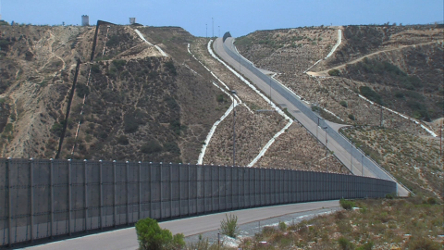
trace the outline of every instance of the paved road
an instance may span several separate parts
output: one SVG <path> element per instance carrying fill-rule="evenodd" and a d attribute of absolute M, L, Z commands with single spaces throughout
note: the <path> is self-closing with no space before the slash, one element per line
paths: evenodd
<path fill-rule="evenodd" d="M 328 201 L 304 203 L 256 208 L 240 210 L 229 212 L 189 218 L 158 223 L 163 228 L 169 229 L 173 234 L 182 233 L 186 236 L 189 236 L 216 230 L 220 227 L 220 222 L 224 218 L 226 213 L 230 213 L 238 216 L 238 223 L 239 225 L 295 213 L 300 212 L 313 211 L 314 214 L 318 209 L 329 208 L 339 208 L 339 203 L 338 199 L 333 201 Z M 116 250 L 129 249 L 133 250 L 138 248 L 137 236 L 134 227 L 131 228 L 101 233 L 52 243 L 26 248 L 36 250 L 55 250 L 62 249 L 66 250 L 89 249 L 101 249 Z"/>
<path fill-rule="evenodd" d="M 291 100 L 289 100 L 270 87 L 269 83 L 265 82 L 246 67 L 240 67 L 238 62 L 227 54 L 224 48 L 222 38 L 218 38 L 214 43 L 214 50 L 220 57 L 232 67 L 237 70 L 254 84 L 265 93 L 271 93 L 271 97 L 274 102 L 285 108 L 302 124 L 313 134 L 331 151 L 333 151 L 337 158 L 355 175 L 361 175 L 369 177 L 374 177 L 376 176 L 369 168 L 364 168 L 361 163 L 363 159 L 356 159 L 344 148 L 329 136 L 325 131 L 309 118 L 294 105 Z M 236 51 L 233 44 L 234 39 L 230 37 L 226 39 L 225 43 L 232 51 Z M 403 196 L 408 196 L 408 191 L 403 188 L 402 186 L 398 185 L 398 195 Z M 278 86 L 286 91 L 289 91 L 282 86 Z"/>

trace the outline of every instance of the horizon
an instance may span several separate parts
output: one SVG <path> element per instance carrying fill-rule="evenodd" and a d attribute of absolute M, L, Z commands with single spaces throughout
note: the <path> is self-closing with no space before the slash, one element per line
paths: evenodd
<path fill-rule="evenodd" d="M 444 19 L 443 12 L 444 5 L 443 1 L 433 0 L 418 1 L 410 0 L 397 0 L 387 1 L 377 0 L 369 2 L 361 0 L 339 0 L 334 2 L 317 0 L 310 1 L 256 0 L 254 5 L 250 0 L 239 1 L 231 0 L 220 2 L 213 0 L 192 0 L 185 2 L 180 2 L 176 0 L 154 1 L 133 0 L 129 3 L 122 4 L 115 0 L 101 0 L 89 1 L 85 0 L 69 1 L 42 0 L 38 2 L 27 0 L 16 0 L 14 1 L 0 1 L 0 14 L 3 20 L 21 24 L 44 25 L 74 25 L 81 25 L 81 15 L 88 15 L 90 19 L 90 25 L 95 25 L 98 20 L 108 21 L 120 25 L 128 25 L 130 17 L 136 17 L 136 22 L 146 26 L 161 27 L 175 26 L 183 28 L 193 35 L 202 37 L 221 36 L 228 31 L 235 37 L 243 36 L 258 30 L 270 30 L 317 26 L 376 25 L 392 24 L 403 25 L 422 25 L 438 23 L 442 23 Z"/>

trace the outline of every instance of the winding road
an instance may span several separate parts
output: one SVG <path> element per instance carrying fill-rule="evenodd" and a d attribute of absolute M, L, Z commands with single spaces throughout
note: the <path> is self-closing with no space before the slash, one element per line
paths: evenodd
<path fill-rule="evenodd" d="M 283 108 L 286 108 L 296 119 L 300 123 L 331 151 L 334 152 L 335 156 L 354 174 L 370 177 L 377 177 L 373 172 L 362 164 L 363 159 L 356 159 L 344 148 L 337 142 L 327 134 L 327 132 L 320 127 L 312 120 L 297 108 L 295 102 L 299 101 L 294 93 L 281 84 L 270 86 L 271 82 L 266 82 L 246 67 L 241 66 L 240 63 L 233 58 L 225 51 L 223 39 L 218 37 L 214 43 L 214 50 L 227 64 L 239 71 L 241 75 L 248 79 L 264 93 L 270 94 L 272 100 Z M 234 45 L 234 38 L 228 37 L 225 41 L 225 45 L 233 52 L 238 53 Z M 408 196 L 409 192 L 403 186 L 398 184 L 398 196 Z M 280 93 L 286 93 L 285 97 Z"/>

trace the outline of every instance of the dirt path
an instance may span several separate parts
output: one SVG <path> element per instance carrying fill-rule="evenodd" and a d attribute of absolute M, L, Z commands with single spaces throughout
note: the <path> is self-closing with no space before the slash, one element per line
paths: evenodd
<path fill-rule="evenodd" d="M 306 73 L 311 76 L 320 77 L 327 77 L 329 76 L 328 71 L 335 69 L 342 69 L 346 67 L 346 65 L 351 64 L 355 64 L 361 61 L 365 58 L 367 57 L 371 57 L 382 53 L 399 50 L 410 47 L 426 45 L 434 44 L 435 43 L 444 42 L 444 40 L 436 40 L 436 41 L 424 43 L 415 44 L 411 45 L 403 45 L 396 48 L 386 49 L 385 49 L 368 54 L 365 55 L 361 57 L 346 63 L 321 71 L 316 72 L 312 71 L 307 71 Z"/>

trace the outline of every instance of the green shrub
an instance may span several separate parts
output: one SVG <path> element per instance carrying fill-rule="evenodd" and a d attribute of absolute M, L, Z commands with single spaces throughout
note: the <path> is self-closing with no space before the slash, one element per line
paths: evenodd
<path fill-rule="evenodd" d="M 316 106 L 312 106 L 311 109 L 312 107 L 312 111 L 316 112 L 320 111 L 320 108 Z"/>
<path fill-rule="evenodd" d="M 328 73 L 330 76 L 340 76 L 340 70 L 336 69 L 331 69 L 333 70 L 329 70 Z"/>
<path fill-rule="evenodd" d="M 218 94 L 216 100 L 217 98 L 217 102 L 222 103 L 220 102 L 225 102 L 224 95 L 225 94 L 220 94 L 219 96 Z"/>
<path fill-rule="evenodd" d="M 117 35 L 113 35 L 115 36 L 111 36 L 108 40 L 106 44 L 106 46 L 111 47 L 118 45 L 120 41 L 120 37 Z"/>
<path fill-rule="evenodd" d="M 185 238 L 184 234 L 180 233 L 173 236 L 172 240 L 168 247 L 168 249 L 182 249 L 186 244 L 184 238 Z"/>
<path fill-rule="evenodd" d="M 127 145 L 129 144 L 129 140 L 128 139 L 125 135 L 122 135 L 117 138 L 117 142 L 122 145 Z"/>
<path fill-rule="evenodd" d="M 142 145 L 141 150 L 142 153 L 146 154 L 150 154 L 162 151 L 162 148 L 160 144 L 156 141 L 151 141 Z"/>
<path fill-rule="evenodd" d="M 236 215 L 229 214 L 231 215 L 226 214 L 226 218 L 221 221 L 220 232 L 223 234 L 227 235 L 227 236 L 235 238 L 238 233 L 239 229 L 237 225 L 237 221 L 238 219 Z"/>
<path fill-rule="evenodd" d="M 340 105 L 346 108 L 348 107 L 348 106 L 347 102 L 343 100 L 344 101 L 340 101 Z"/>
<path fill-rule="evenodd" d="M 122 70 L 126 63 L 126 61 L 124 60 L 113 60 L 112 62 L 113 64 L 119 71 Z"/>
<path fill-rule="evenodd" d="M 279 222 L 278 226 L 281 231 L 285 231 L 287 227 L 286 223 L 281 221 L 282 222 Z"/>
<path fill-rule="evenodd" d="M 97 64 L 93 64 L 91 67 L 91 71 L 94 73 L 100 73 L 100 66 Z"/>
<path fill-rule="evenodd" d="M 371 242 L 368 242 L 361 246 L 357 248 L 355 249 L 357 250 L 371 250 L 373 247 L 374 243 L 370 241 Z"/>
<path fill-rule="evenodd" d="M 173 76 L 177 75 L 177 72 L 175 67 L 173 61 L 169 61 L 165 63 L 165 66 L 168 71 L 173 75 L 175 75 Z"/>
<path fill-rule="evenodd" d="M 359 89 L 361 94 L 367 98 L 368 99 L 381 105 L 383 105 L 383 103 L 380 95 L 374 91 L 374 90 L 367 86 L 361 86 Z"/>
<path fill-rule="evenodd" d="M 63 124 L 59 123 L 56 122 L 56 124 L 55 122 L 50 130 L 52 133 L 59 137 L 60 137 L 63 130 Z"/>
<path fill-rule="evenodd" d="M 395 92 L 394 96 L 399 99 L 403 99 L 405 96 L 403 92 L 402 92 L 396 91 L 398 92 Z"/>
<path fill-rule="evenodd" d="M 435 242 L 430 239 L 425 237 L 421 237 L 417 238 L 418 237 L 412 237 L 407 243 L 405 248 L 403 249 L 422 250 L 424 249 L 429 250 L 435 250 L 442 249 L 439 243 Z"/>
<path fill-rule="evenodd" d="M 386 194 L 385 198 L 388 199 L 393 199 L 396 195 L 392 193 L 388 194 Z"/>
<path fill-rule="evenodd" d="M 338 240 L 338 244 L 340 245 L 341 249 L 346 250 L 351 250 L 355 249 L 354 245 L 347 239 L 343 237 L 340 237 Z"/>
<path fill-rule="evenodd" d="M 168 244 L 172 242 L 173 238 L 171 232 L 168 230 L 160 228 L 156 220 L 149 218 L 145 218 L 147 219 L 142 219 L 137 222 L 135 226 L 139 243 L 140 249 L 145 250 L 156 250 L 167 249 Z"/>
<path fill-rule="evenodd" d="M 353 114 L 349 114 L 348 117 L 349 119 L 354 121 L 355 119 L 354 115 Z"/>
<path fill-rule="evenodd" d="M 170 142 L 168 142 L 164 144 L 164 149 L 169 152 L 175 154 L 180 154 L 180 149 L 177 144 L 176 142 L 172 141 Z"/>
<path fill-rule="evenodd" d="M 76 89 L 76 93 L 79 98 L 83 98 L 84 96 L 89 94 L 90 92 L 89 87 L 84 84 L 80 83 L 78 85 L 77 83 Z"/>
<path fill-rule="evenodd" d="M 437 204 L 436 199 L 432 197 L 429 197 L 427 200 L 427 204 L 433 205 Z"/>
<path fill-rule="evenodd" d="M 341 207 L 345 209 L 350 210 L 351 208 L 356 206 L 355 202 L 343 199 L 341 199 L 340 202 Z"/>

